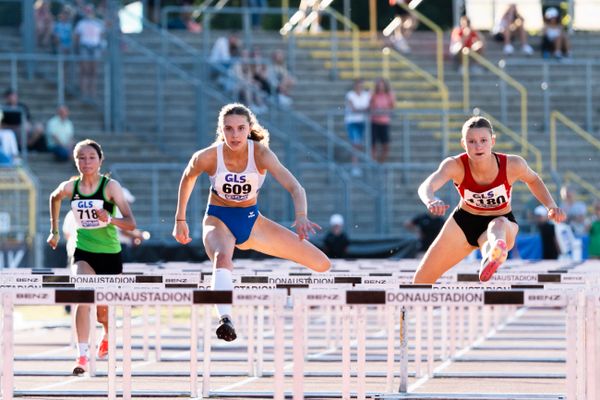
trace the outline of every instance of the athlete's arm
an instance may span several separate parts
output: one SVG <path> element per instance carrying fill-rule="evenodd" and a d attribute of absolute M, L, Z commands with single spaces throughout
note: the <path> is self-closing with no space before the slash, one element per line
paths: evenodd
<path fill-rule="evenodd" d="M 128 202 L 125 198 L 121 185 L 116 180 L 110 180 L 107 185 L 107 197 L 112 200 L 114 204 L 118 207 L 121 212 L 122 217 L 118 218 L 111 218 L 111 223 L 124 231 L 133 231 L 136 227 L 136 222 Z M 99 219 L 106 222 L 108 219 L 108 214 L 105 209 L 97 210 Z"/>
<path fill-rule="evenodd" d="M 55 249 L 60 239 L 59 228 L 58 230 L 59 224 L 60 207 L 62 199 L 72 196 L 74 185 L 73 180 L 62 182 L 50 195 L 49 199 L 50 221 L 51 226 L 49 235 L 46 242 L 50 245 L 52 249 Z"/>
<path fill-rule="evenodd" d="M 553 220 L 556 222 L 562 222 L 566 219 L 566 215 L 563 210 L 559 208 L 548 190 L 541 177 L 529 167 L 527 163 L 522 157 L 515 155 L 509 155 L 507 171 L 509 182 L 520 180 L 526 184 L 531 192 L 538 201 L 548 209 L 548 218 Z"/>
<path fill-rule="evenodd" d="M 176 241 L 182 244 L 187 244 L 192 240 L 189 236 L 189 229 L 186 222 L 186 217 L 187 205 L 197 179 L 199 175 L 207 170 L 207 165 L 208 157 L 207 155 L 208 149 L 204 149 L 194 153 L 183 172 L 180 182 L 178 193 L 178 199 L 173 232 L 172 234 Z"/>
<path fill-rule="evenodd" d="M 315 228 L 322 229 L 319 225 L 310 221 L 307 217 L 307 202 L 305 190 L 289 170 L 283 166 L 275 154 L 265 146 L 259 145 L 255 154 L 258 168 L 268 170 L 279 183 L 290 193 L 293 200 L 295 211 L 295 223 L 291 226 L 295 226 L 298 235 L 301 240 L 308 238 L 311 233 L 316 233 Z"/>
<path fill-rule="evenodd" d="M 455 178 L 461 173 L 457 163 L 457 160 L 453 158 L 447 158 L 441 162 L 437 170 L 425 179 L 418 189 L 418 196 L 432 214 L 440 216 L 444 214 L 449 207 L 449 206 L 435 196 L 435 192 L 451 179 L 459 180 Z"/>

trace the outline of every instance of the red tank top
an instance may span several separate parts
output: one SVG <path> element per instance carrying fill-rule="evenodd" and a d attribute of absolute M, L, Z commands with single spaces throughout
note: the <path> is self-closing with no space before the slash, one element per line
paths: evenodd
<path fill-rule="evenodd" d="M 464 176 L 463 181 L 459 184 L 454 184 L 464 202 L 474 209 L 484 211 L 493 211 L 502 210 L 508 208 L 510 204 L 512 187 L 509 183 L 507 177 L 507 155 L 499 153 L 493 153 L 499 165 L 499 171 L 494 181 L 486 185 L 481 185 L 475 182 L 471 172 L 467 154 L 464 153 L 459 156 L 464 168 Z"/>

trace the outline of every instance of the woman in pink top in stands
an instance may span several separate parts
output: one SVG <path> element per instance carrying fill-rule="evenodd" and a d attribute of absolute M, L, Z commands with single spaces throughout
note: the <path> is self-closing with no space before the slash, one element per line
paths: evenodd
<path fill-rule="evenodd" d="M 381 163 L 386 162 L 389 152 L 389 131 L 391 119 L 391 113 L 395 106 L 395 97 L 390 88 L 389 82 L 383 78 L 379 78 L 375 83 L 375 88 L 370 100 L 371 126 L 372 158 Z"/>

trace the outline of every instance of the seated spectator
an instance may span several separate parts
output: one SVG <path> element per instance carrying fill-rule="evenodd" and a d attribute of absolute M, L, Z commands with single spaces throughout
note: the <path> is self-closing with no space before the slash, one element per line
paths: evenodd
<path fill-rule="evenodd" d="M 587 231 L 587 208 L 584 202 L 576 199 L 577 194 L 573 187 L 566 185 L 561 187 L 560 193 L 561 201 L 560 207 L 563 209 L 567 216 L 566 224 L 570 226 L 576 237 L 581 237 L 585 235 Z"/>
<path fill-rule="evenodd" d="M 56 115 L 51 118 L 47 123 L 46 132 L 47 145 L 49 150 L 54 154 L 56 161 L 62 162 L 71 160 L 74 142 L 74 130 L 73 125 L 69 118 L 69 110 L 65 105 L 61 105 L 57 109 Z"/>
<path fill-rule="evenodd" d="M 0 108 L 0 165 L 7 166 L 13 165 L 14 161 L 19 158 L 19 152 L 16 138 L 14 132 L 10 129 L 5 128 L 2 123 L 3 117 L 3 113 Z"/>
<path fill-rule="evenodd" d="M 542 205 L 538 205 L 534 210 L 534 214 L 536 219 L 536 223 L 540 236 L 542 248 L 542 254 L 541 259 L 558 259 L 560 251 L 556 236 L 555 226 L 548 218 L 548 210 Z"/>
<path fill-rule="evenodd" d="M 37 0 L 34 4 L 34 14 L 36 35 L 37 45 L 41 48 L 46 48 L 50 46 L 52 37 L 54 21 L 54 17 L 50 10 L 50 3 L 46 0 Z"/>
<path fill-rule="evenodd" d="M 349 243 L 348 237 L 344 231 L 344 219 L 342 215 L 338 214 L 333 214 L 330 218 L 330 227 L 324 239 L 323 245 L 324 249 L 323 250 L 329 258 L 343 258 L 347 257 L 347 250 Z"/>
<path fill-rule="evenodd" d="M 398 3 L 402 2 L 409 6 L 411 0 L 389 0 L 389 5 L 394 8 L 395 20 L 393 21 L 396 25 L 394 32 L 393 38 L 391 38 L 392 46 L 401 53 L 408 54 L 411 50 L 407 42 L 408 39 L 416 28 L 418 24 L 418 20 L 412 13 L 401 6 Z"/>
<path fill-rule="evenodd" d="M 269 96 L 271 93 L 271 86 L 268 80 L 268 69 L 264 59 L 260 50 L 254 47 L 250 53 L 252 73 L 254 81 L 255 81 L 265 96 Z"/>
<path fill-rule="evenodd" d="M 497 22 L 492 31 L 495 39 L 504 43 L 503 52 L 508 55 L 514 52 L 512 41 L 516 35 L 518 37 L 522 47 L 522 52 L 528 56 L 533 55 L 533 48 L 528 44 L 527 33 L 524 26 L 524 17 L 518 12 L 516 4 L 510 4 L 505 12 Z"/>
<path fill-rule="evenodd" d="M 389 82 L 383 78 L 379 78 L 375 83 L 375 87 L 370 100 L 371 128 L 372 158 L 381 163 L 387 160 L 389 149 L 391 113 L 395 106 L 395 97 L 390 88 Z"/>
<path fill-rule="evenodd" d="M 542 41 L 541 48 L 543 58 L 549 58 L 553 56 L 558 59 L 565 57 L 570 57 L 570 44 L 565 30 L 563 26 L 560 22 L 560 14 L 557 8 L 553 7 L 548 7 L 544 13 L 544 26 L 542 32 Z"/>
<path fill-rule="evenodd" d="M 237 86 L 238 101 L 248 105 L 257 115 L 266 111 L 266 106 L 264 102 L 264 96 L 260 89 L 258 82 L 254 78 L 253 60 L 250 57 L 250 53 L 248 50 L 244 49 L 238 62 L 233 67 L 233 73 Z"/>
<path fill-rule="evenodd" d="M 65 5 L 59 14 L 58 21 L 54 24 L 53 35 L 53 43 L 56 54 L 63 54 L 67 55 L 72 53 L 73 47 L 72 36 L 73 38 L 73 29 L 71 8 Z"/>
<path fill-rule="evenodd" d="M 427 251 L 441 230 L 444 224 L 444 219 L 429 213 L 423 213 L 416 215 L 412 220 L 405 222 L 405 227 L 410 230 L 418 230 L 419 238 L 419 253 L 423 253 Z"/>
<path fill-rule="evenodd" d="M 232 80 L 233 70 L 232 72 L 233 66 L 237 61 L 241 53 L 241 42 L 237 35 L 232 33 L 228 37 L 222 36 L 216 40 L 211 49 L 208 59 L 209 64 L 211 68 L 211 78 L 216 79 L 218 84 L 228 93 L 233 93 L 235 85 L 233 78 Z"/>
<path fill-rule="evenodd" d="M 268 66 L 267 75 L 271 87 L 277 96 L 277 100 L 280 105 L 287 107 L 292 106 L 292 100 L 290 96 L 290 92 L 295 83 L 295 80 L 288 70 L 285 63 L 285 56 L 282 50 L 276 50 L 272 53 L 271 60 L 271 64 Z"/>
<path fill-rule="evenodd" d="M 450 41 L 450 52 L 454 57 L 457 65 L 461 65 L 462 61 L 462 55 L 463 49 L 468 49 L 476 52 L 482 56 L 485 46 L 482 35 L 476 30 L 471 28 L 470 19 L 466 16 L 461 16 L 459 22 L 459 26 L 452 29 Z"/>
<path fill-rule="evenodd" d="M 597 200 L 594 206 L 594 217 L 589 229 L 589 258 L 600 259 L 600 200 Z"/>
<path fill-rule="evenodd" d="M 47 150 L 43 126 L 38 123 L 33 123 L 29 109 L 24 103 L 20 102 L 16 91 L 9 88 L 4 93 L 5 102 L 3 106 L 4 117 L 3 118 L 3 124 L 5 128 L 13 130 L 14 134 L 16 135 L 18 144 L 22 149 L 21 136 L 21 130 L 24 128 L 27 142 L 25 144 L 28 150 L 38 151 L 43 152 Z"/>

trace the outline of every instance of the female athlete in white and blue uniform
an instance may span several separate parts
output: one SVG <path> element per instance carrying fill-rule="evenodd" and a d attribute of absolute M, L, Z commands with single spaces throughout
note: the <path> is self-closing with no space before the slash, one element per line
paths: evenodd
<path fill-rule="evenodd" d="M 280 162 L 276 156 L 268 147 L 268 132 L 259 125 L 253 113 L 242 104 L 233 103 L 223 107 L 219 113 L 216 142 L 210 146 L 196 152 L 191 158 L 183 173 L 180 183 L 173 235 L 180 244 L 188 244 L 191 240 L 186 219 L 187 205 L 197 178 L 201 173 L 208 173 L 211 183 L 211 191 L 203 224 L 203 241 L 207 254 L 213 263 L 212 290 L 232 290 L 233 253 L 236 247 L 243 250 L 252 249 L 272 256 L 291 260 L 318 272 L 325 272 L 330 268 L 330 262 L 326 255 L 306 239 L 320 227 L 307 218 L 307 204 L 305 191 L 298 181 Z M 257 197 L 267 171 L 291 194 L 295 209 L 295 224 L 296 234 L 260 214 L 257 205 Z M 231 319 L 231 305 L 216 305 L 221 319 L 216 335 L 227 342 L 237 338 Z"/>

